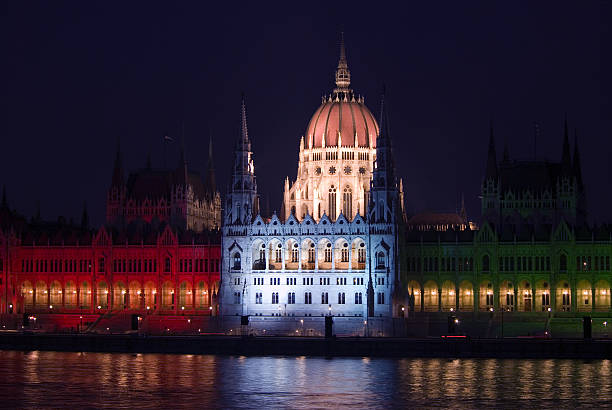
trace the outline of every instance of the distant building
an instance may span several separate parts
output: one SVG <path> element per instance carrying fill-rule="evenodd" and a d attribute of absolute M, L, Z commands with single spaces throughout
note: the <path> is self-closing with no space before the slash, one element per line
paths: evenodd
<path fill-rule="evenodd" d="M 0 210 L 0 266 L 2 290 L 0 297 L 0 313 L 49 313 L 76 314 L 127 311 L 134 313 L 149 313 L 209 315 L 216 313 L 219 286 L 220 236 L 220 196 L 214 184 L 214 170 L 212 166 L 212 147 L 210 147 L 208 182 L 204 183 L 197 173 L 188 170 L 184 159 L 176 170 L 155 170 L 148 164 L 143 170 L 131 174 L 124 184 L 121 155 L 118 149 L 107 206 L 108 225 L 95 230 L 90 229 L 85 211 L 80 226 L 61 219 L 56 223 L 44 222 L 38 218 L 28 221 L 9 208 L 5 192 Z"/>
<path fill-rule="evenodd" d="M 124 179 L 124 172 L 120 149 L 117 150 L 111 183 L 107 197 L 107 223 L 119 227 L 139 220 L 148 223 L 155 221 L 168 222 L 173 228 L 198 232 L 219 229 L 221 225 L 221 200 L 215 182 L 211 140 L 209 148 L 208 172 L 207 180 L 203 181 L 199 174 L 189 169 L 182 148 L 179 163 L 176 169 L 154 169 L 148 159 L 146 167 L 130 174 L 126 183 Z"/>
<path fill-rule="evenodd" d="M 481 311 L 538 312 L 545 314 L 559 312 L 576 315 L 586 312 L 610 312 L 612 288 L 612 225 L 591 227 L 586 224 L 586 201 L 577 142 L 571 159 L 566 122 L 563 140 L 561 161 L 512 161 L 506 147 L 501 162 L 497 159 L 494 138 L 491 131 L 485 177 L 482 182 L 482 217 L 480 230 L 463 229 L 456 217 L 431 219 L 416 216 L 411 223 L 422 228 L 407 231 L 403 257 L 407 263 L 402 285 L 408 289 L 410 310 L 418 318 L 419 312 L 466 312 Z"/>

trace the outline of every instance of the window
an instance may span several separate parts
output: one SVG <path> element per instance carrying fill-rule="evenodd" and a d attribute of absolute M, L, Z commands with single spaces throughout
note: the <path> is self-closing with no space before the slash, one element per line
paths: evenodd
<path fill-rule="evenodd" d="M 349 219 L 351 218 L 352 214 L 352 189 L 348 186 L 347 185 L 344 189 L 343 196 L 343 214 Z"/>
<path fill-rule="evenodd" d="M 299 251 L 297 247 L 297 245 L 296 243 L 293 249 L 292 248 L 291 257 L 291 262 L 295 263 L 298 262 L 299 258 Z"/>
<path fill-rule="evenodd" d="M 278 292 L 273 292 L 272 295 L 272 302 L 270 303 L 274 304 L 278 304 L 279 302 Z"/>
<path fill-rule="evenodd" d="M 547 309 L 546 308 L 550 306 L 550 294 L 546 291 L 547 292 L 543 293 L 541 298 L 542 300 L 542 309 L 543 311 Z"/>
<path fill-rule="evenodd" d="M 385 256 L 384 252 L 381 251 L 376 253 L 376 269 L 380 269 L 385 267 Z"/>
<path fill-rule="evenodd" d="M 240 292 L 234 292 L 234 304 L 240 304 Z"/>
<path fill-rule="evenodd" d="M 355 304 L 362 304 L 362 293 L 360 292 L 356 292 L 355 295 Z"/>
<path fill-rule="evenodd" d="M 328 243 L 324 254 L 324 261 L 327 262 L 332 262 L 332 253 L 331 244 Z"/>
<path fill-rule="evenodd" d="M 240 277 L 236 277 L 235 279 L 234 277 L 234 284 L 236 285 L 240 285 L 241 283 L 241 279 Z"/>
<path fill-rule="evenodd" d="M 235 252 L 233 255 L 233 265 L 232 269 L 235 270 L 240 270 L 241 268 L 241 256 L 239 252 Z"/>
<path fill-rule="evenodd" d="M 282 250 L 280 249 L 276 249 L 275 254 L 275 262 L 277 263 L 281 263 L 282 261 Z"/>
<path fill-rule="evenodd" d="M 295 304 L 295 293 L 293 292 L 289 292 L 288 295 L 287 303 L 290 304 Z"/>
<path fill-rule="evenodd" d="M 312 304 L 312 296 L 311 292 L 305 292 L 304 299 L 304 303 L 307 304 Z"/>
<path fill-rule="evenodd" d="M 98 263 L 98 272 L 105 272 L 105 259 L 103 258 L 99 258 Z M 0 270 L 2 270 L 1 267 L 1 259 L 0 262 Z"/>
<path fill-rule="evenodd" d="M 377 285 L 384 285 L 385 283 L 385 278 L 383 277 L 378 277 L 377 280 Z"/>
<path fill-rule="evenodd" d="M 315 263 L 315 252 L 314 245 L 313 243 L 310 249 L 309 247 L 308 254 L 308 263 Z"/>
<path fill-rule="evenodd" d="M 168 257 L 165 258 L 164 271 L 166 272 L 170 272 L 171 270 L 171 265 L 170 258 Z"/>
<path fill-rule="evenodd" d="M 489 290 L 486 294 L 486 301 L 485 303 L 487 307 L 493 306 L 494 297 L 493 292 Z"/>
<path fill-rule="evenodd" d="M 385 294 L 383 292 L 379 292 L 378 294 L 377 292 L 377 304 L 385 304 Z"/>
<path fill-rule="evenodd" d="M 260 292 L 256 293 L 256 304 L 262 304 L 262 294 L 263 293 Z"/>
<path fill-rule="evenodd" d="M 346 247 L 341 250 L 341 262 L 349 262 L 349 249 Z M 347 246 L 347 244 L 344 244 L 344 246 Z"/>
<path fill-rule="evenodd" d="M 560 257 L 560 271 L 566 272 L 567 270 L 567 257 L 565 254 L 561 254 Z"/>
<path fill-rule="evenodd" d="M 345 293 L 338 293 L 338 304 L 345 304 Z"/>
<path fill-rule="evenodd" d="M 321 299 L 321 303 L 324 304 L 328 304 L 328 294 L 327 292 L 323 292 L 321 296 L 322 296 Z"/>
<path fill-rule="evenodd" d="M 329 204 L 329 216 L 332 221 L 336 219 L 336 188 L 332 185 L 329 190 L 328 200 Z M 333 167 L 330 168 L 330 172 L 331 174 L 331 170 Z M 335 172 L 335 167 L 334 169 L 334 174 Z"/>
<path fill-rule="evenodd" d="M 490 271 L 490 259 L 488 255 L 484 255 L 482 259 L 482 271 L 486 272 Z"/>
<path fill-rule="evenodd" d="M 366 253 L 364 248 L 359 248 L 358 253 L 358 263 L 365 263 L 366 259 Z M 362 243 L 361 245 L 363 245 Z"/>

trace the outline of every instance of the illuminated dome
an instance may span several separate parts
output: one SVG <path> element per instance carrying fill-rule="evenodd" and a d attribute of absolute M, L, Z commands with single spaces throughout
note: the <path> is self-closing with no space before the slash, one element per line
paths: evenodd
<path fill-rule="evenodd" d="M 334 147 L 339 145 L 347 147 L 356 146 L 362 147 L 375 148 L 376 140 L 378 133 L 378 125 L 373 115 L 365 105 L 363 97 L 356 97 L 350 87 L 350 72 L 347 65 L 344 44 L 342 40 L 339 63 L 336 72 L 336 88 L 330 96 L 324 97 L 321 105 L 315 112 L 307 128 L 305 136 L 308 148 L 315 148 Z M 341 137 L 341 144 L 337 143 Z"/>
<path fill-rule="evenodd" d="M 317 109 L 309 123 L 306 134 L 309 142 L 312 138 L 312 148 L 317 148 L 333 146 L 338 146 L 338 139 L 341 135 L 341 146 L 355 146 L 355 138 L 359 147 L 375 148 L 376 138 L 378 131 L 378 124 L 370 111 L 364 104 L 362 99 L 334 99 L 330 98 L 323 101 L 322 105 Z"/>

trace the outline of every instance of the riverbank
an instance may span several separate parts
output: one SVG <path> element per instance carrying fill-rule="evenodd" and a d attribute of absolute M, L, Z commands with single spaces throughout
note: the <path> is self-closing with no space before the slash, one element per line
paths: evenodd
<path fill-rule="evenodd" d="M 135 334 L 114 334 L 110 335 L 86 334 L 64 334 L 0 332 L 0 350 L 13 350 L 28 351 L 37 350 L 87 352 L 207 354 L 257 356 L 267 355 L 299 356 L 412 357 L 485 358 L 562 358 L 585 359 L 612 359 L 612 340 L 550 339 L 511 338 L 499 339 L 439 338 L 414 339 L 404 338 L 336 338 L 328 339 L 313 337 L 247 337 L 212 335 L 188 336 L 142 336 Z"/>

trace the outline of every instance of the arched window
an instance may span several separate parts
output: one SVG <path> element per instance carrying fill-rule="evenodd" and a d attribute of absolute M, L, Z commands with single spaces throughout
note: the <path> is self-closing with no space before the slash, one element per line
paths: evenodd
<path fill-rule="evenodd" d="M 384 252 L 381 251 L 376 253 L 376 267 L 377 269 L 386 267 L 385 266 L 385 256 Z"/>
<path fill-rule="evenodd" d="M 561 254 L 560 257 L 560 271 L 566 272 L 567 270 L 567 257 L 565 254 Z"/>
<path fill-rule="evenodd" d="M 490 271 L 490 259 L 488 255 L 484 255 L 482 261 L 482 271 L 486 272 Z"/>
<path fill-rule="evenodd" d="M 349 219 L 351 219 L 352 215 L 352 190 L 349 185 L 344 188 L 343 197 L 343 214 Z"/>
<path fill-rule="evenodd" d="M 336 188 L 332 185 L 329 190 L 329 216 L 331 220 L 335 220 L 336 218 Z"/>
<path fill-rule="evenodd" d="M 235 252 L 233 255 L 233 265 L 232 269 L 236 270 L 240 270 L 241 268 L 241 256 L 239 252 Z"/>

